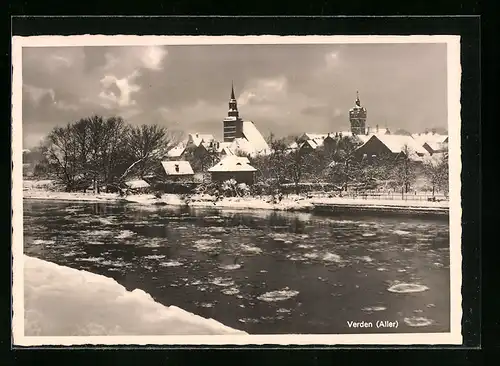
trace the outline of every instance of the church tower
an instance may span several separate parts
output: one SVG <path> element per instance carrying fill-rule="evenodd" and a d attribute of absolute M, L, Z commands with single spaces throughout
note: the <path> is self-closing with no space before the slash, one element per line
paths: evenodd
<path fill-rule="evenodd" d="M 229 101 L 229 108 L 227 117 L 223 121 L 223 130 L 224 142 L 232 142 L 235 138 L 239 138 L 243 136 L 243 122 L 240 118 L 234 91 L 234 87 L 232 83 L 230 100 Z"/>
<path fill-rule="evenodd" d="M 367 113 L 366 108 L 361 106 L 359 97 L 359 93 L 357 91 L 357 98 L 356 96 L 355 106 L 349 110 L 349 118 L 351 126 L 351 132 L 354 134 L 361 135 L 366 133 L 366 123 Z"/>

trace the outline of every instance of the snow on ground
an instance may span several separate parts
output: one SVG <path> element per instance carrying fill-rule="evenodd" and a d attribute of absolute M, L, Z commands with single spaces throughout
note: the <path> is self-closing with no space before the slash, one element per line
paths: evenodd
<path fill-rule="evenodd" d="M 130 292 L 111 278 L 62 266 L 24 255 L 25 336 L 88 336 L 111 335 L 222 335 L 226 334 L 245 335 L 246 333 L 226 326 L 212 319 L 206 319 L 173 306 L 164 306 L 154 301 L 150 295 L 139 289 Z"/>
<path fill-rule="evenodd" d="M 194 207 L 228 208 L 235 209 L 278 210 L 303 211 L 308 211 L 318 204 L 324 204 L 347 205 L 380 208 L 393 206 L 432 209 L 449 208 L 449 201 L 433 202 L 422 200 L 393 200 L 338 197 L 328 198 L 307 198 L 297 195 L 287 195 L 277 204 L 272 203 L 270 197 L 227 197 L 217 200 L 212 196 L 200 194 L 191 195 L 187 200 L 183 200 L 180 195 L 172 194 L 163 194 L 161 198 L 156 198 L 151 194 L 134 194 L 121 198 L 117 194 L 107 193 L 96 194 L 92 193 L 47 191 L 46 187 L 51 186 L 50 181 L 23 181 L 24 190 L 23 194 L 24 198 L 37 199 L 69 200 L 80 201 L 114 201 L 123 200 L 144 205 L 164 204 L 169 205 L 188 205 Z"/>

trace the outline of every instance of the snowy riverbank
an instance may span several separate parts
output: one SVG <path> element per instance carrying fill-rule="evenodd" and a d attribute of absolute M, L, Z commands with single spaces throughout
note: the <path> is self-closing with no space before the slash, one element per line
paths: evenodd
<path fill-rule="evenodd" d="M 25 336 L 89 336 L 112 335 L 246 335 L 247 333 L 226 326 L 212 319 L 206 319 L 173 306 L 165 306 L 154 301 L 150 295 L 139 289 L 130 292 L 111 278 L 62 266 L 24 255 L 24 296 L 25 318 Z"/>
<path fill-rule="evenodd" d="M 193 207 L 228 208 L 233 209 L 248 209 L 294 211 L 303 211 L 308 212 L 320 206 L 325 207 L 365 208 L 367 210 L 372 209 L 378 211 L 382 210 L 389 211 L 406 210 L 447 211 L 449 206 L 449 201 L 434 202 L 423 200 L 396 200 L 335 197 L 322 197 L 308 198 L 298 195 L 287 195 L 278 203 L 273 203 L 270 197 L 227 197 L 217 200 L 213 197 L 208 195 L 195 194 L 183 199 L 181 195 L 171 194 L 163 194 L 161 198 L 156 198 L 150 194 L 135 194 L 122 197 L 116 194 L 72 192 L 63 192 L 51 191 L 40 186 L 25 185 L 23 192 L 23 197 L 29 199 L 62 200 L 96 202 L 120 201 L 148 205 L 187 205 Z"/>

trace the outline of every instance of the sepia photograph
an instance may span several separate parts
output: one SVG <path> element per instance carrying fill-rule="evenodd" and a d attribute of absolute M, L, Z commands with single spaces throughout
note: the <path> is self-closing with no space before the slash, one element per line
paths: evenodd
<path fill-rule="evenodd" d="M 460 38 L 456 36 L 218 36 L 85 36 L 13 37 L 12 200 L 13 224 L 13 331 L 14 345 L 173 344 L 462 344 L 461 265 Z"/>

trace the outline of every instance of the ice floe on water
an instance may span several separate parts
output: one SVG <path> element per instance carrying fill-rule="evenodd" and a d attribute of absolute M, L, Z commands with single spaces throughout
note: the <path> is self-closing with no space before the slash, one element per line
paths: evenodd
<path fill-rule="evenodd" d="M 430 319 L 423 317 L 406 317 L 408 318 L 404 318 L 404 320 L 405 324 L 411 327 L 420 327 L 432 325 L 435 322 L 431 319 Z"/>
<path fill-rule="evenodd" d="M 317 245 L 311 244 L 301 244 L 297 245 L 297 248 L 304 249 L 310 249 L 315 247 Z"/>
<path fill-rule="evenodd" d="M 368 232 L 364 233 L 362 233 L 362 236 L 365 237 L 371 237 L 376 236 L 376 233 Z"/>
<path fill-rule="evenodd" d="M 50 245 L 55 243 L 55 241 L 53 240 L 36 239 L 35 239 L 33 242 L 33 244 L 38 245 Z"/>
<path fill-rule="evenodd" d="M 271 302 L 273 302 L 282 301 L 290 299 L 298 295 L 300 291 L 290 290 L 287 286 L 286 288 L 279 290 L 267 292 L 256 298 L 260 300 L 262 301 Z"/>
<path fill-rule="evenodd" d="M 113 233 L 112 231 L 106 230 L 95 230 L 91 231 L 87 231 L 86 234 L 86 235 L 95 236 L 105 236 L 112 235 Z"/>
<path fill-rule="evenodd" d="M 163 267 L 176 267 L 183 266 L 183 263 L 180 262 L 175 260 L 168 260 L 170 261 L 162 262 L 159 265 Z"/>
<path fill-rule="evenodd" d="M 104 217 L 100 217 L 96 220 L 99 222 L 104 225 L 113 225 L 114 223 L 111 218 Z"/>
<path fill-rule="evenodd" d="M 226 295 L 235 295 L 240 293 L 239 289 L 235 288 L 226 288 L 225 290 L 224 288 L 221 292 Z"/>
<path fill-rule="evenodd" d="M 421 292 L 425 291 L 429 289 L 427 286 L 418 284 L 404 283 L 398 283 L 388 288 L 389 293 L 390 292 L 397 293 L 414 293 Z"/>
<path fill-rule="evenodd" d="M 362 311 L 368 312 L 372 312 L 383 311 L 387 309 L 386 307 L 382 306 L 375 306 L 371 307 L 366 307 L 362 308 Z"/>
<path fill-rule="evenodd" d="M 277 308 L 277 313 L 290 313 L 291 311 L 290 309 L 280 308 L 278 310 Z"/>
<path fill-rule="evenodd" d="M 118 239 L 124 239 L 129 238 L 136 235 L 136 233 L 132 231 L 128 230 L 123 230 L 115 237 Z"/>
<path fill-rule="evenodd" d="M 145 259 L 153 260 L 157 260 L 165 258 L 165 255 L 149 255 L 142 257 Z"/>
<path fill-rule="evenodd" d="M 194 242 L 194 246 L 197 250 L 202 251 L 211 251 L 217 248 L 217 244 L 221 243 L 222 240 L 218 239 L 210 238 L 212 239 L 201 239 L 197 240 Z"/>
<path fill-rule="evenodd" d="M 246 253 L 257 254 L 262 253 L 262 249 L 258 248 L 258 247 L 246 244 L 241 244 L 239 247 L 242 252 Z"/>
<path fill-rule="evenodd" d="M 305 253 L 303 257 L 307 259 L 319 260 L 329 262 L 335 262 L 339 263 L 342 262 L 342 257 L 341 259 L 340 255 L 329 252 L 323 252 L 325 253 L 317 252 L 313 252 L 309 253 Z"/>
<path fill-rule="evenodd" d="M 411 233 L 412 232 L 401 230 L 395 230 L 394 229 L 393 234 L 397 235 L 402 236 L 410 235 Z"/>
<path fill-rule="evenodd" d="M 222 227 L 208 227 L 207 230 L 211 233 L 226 233 L 228 230 L 226 228 Z"/>
<path fill-rule="evenodd" d="M 374 259 L 368 256 L 361 256 L 363 257 L 358 257 L 358 259 L 362 261 L 367 262 L 369 263 L 374 261 Z"/>
<path fill-rule="evenodd" d="M 228 265 L 223 265 L 219 266 L 220 269 L 227 270 L 233 270 L 240 269 L 242 266 L 239 264 L 226 264 Z"/>
<path fill-rule="evenodd" d="M 225 287 L 229 287 L 234 285 L 235 284 L 233 280 L 230 278 L 226 278 L 218 277 L 208 282 L 210 283 L 218 286 Z"/>

